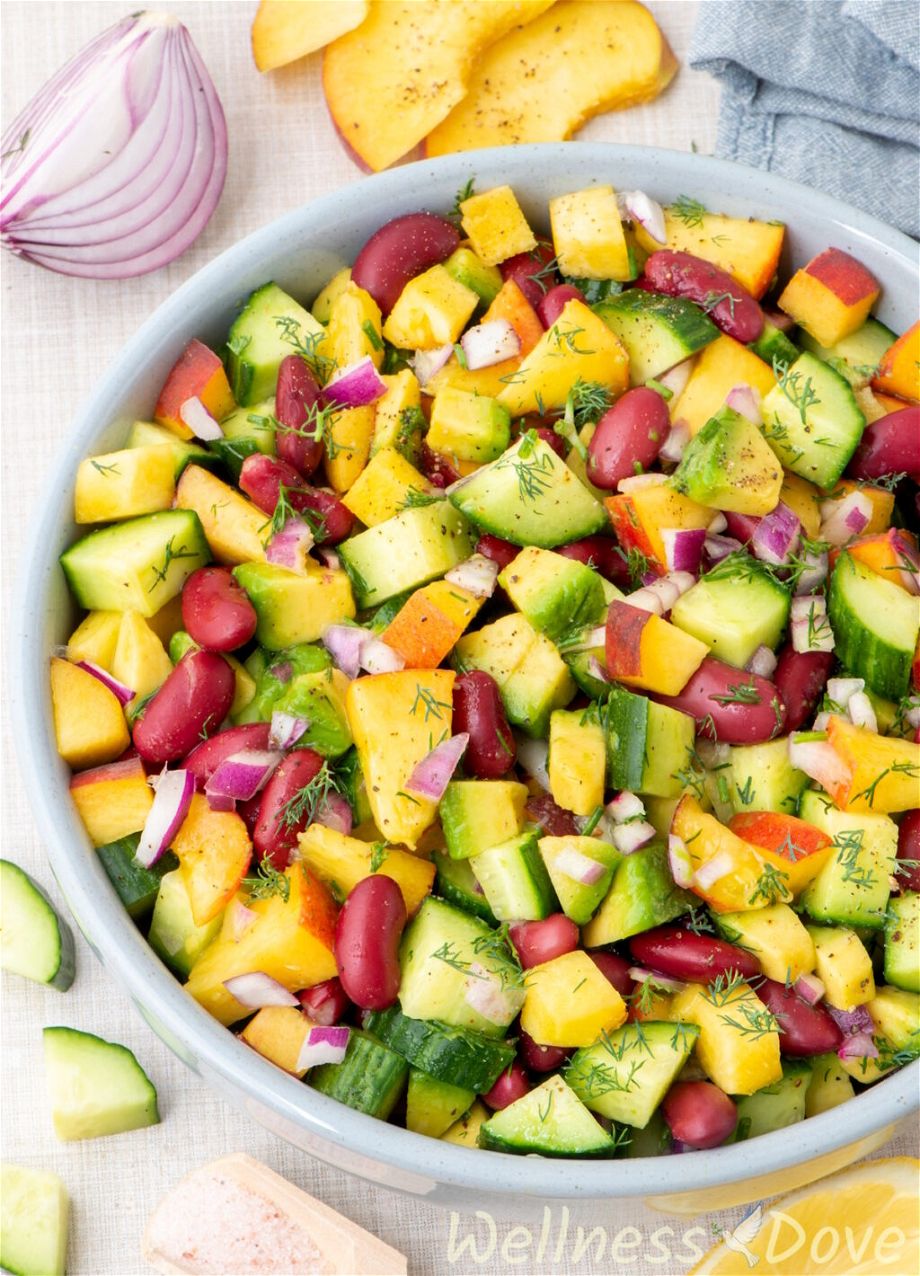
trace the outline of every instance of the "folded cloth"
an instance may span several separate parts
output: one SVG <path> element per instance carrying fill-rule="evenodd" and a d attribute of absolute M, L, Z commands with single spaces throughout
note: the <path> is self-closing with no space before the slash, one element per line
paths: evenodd
<path fill-rule="evenodd" d="M 920 235 L 920 7 L 915 0 L 703 0 L 690 55 L 691 66 L 709 71 L 722 82 L 723 91 L 715 154 L 774 171 L 845 200 L 914 236 Z"/>

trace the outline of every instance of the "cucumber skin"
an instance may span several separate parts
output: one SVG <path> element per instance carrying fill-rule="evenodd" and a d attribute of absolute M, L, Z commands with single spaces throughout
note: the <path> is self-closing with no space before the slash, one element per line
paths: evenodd
<path fill-rule="evenodd" d="M 0 865 L 5 871 L 10 869 L 23 878 L 28 887 L 37 895 L 50 914 L 56 925 L 59 941 L 58 966 L 51 978 L 37 981 L 65 993 L 71 986 L 75 977 L 76 964 L 75 945 L 72 930 L 61 917 L 51 899 L 43 889 L 31 876 L 18 866 L 7 860 L 0 860 Z"/>
<path fill-rule="evenodd" d="M 316 1068 L 309 1078 L 309 1083 L 317 1090 L 360 1112 L 385 1120 L 402 1094 L 408 1075 L 408 1065 L 397 1052 L 363 1032 L 353 1029 L 350 1035 L 346 1057 L 341 1064 L 323 1064 Z"/>
<path fill-rule="evenodd" d="M 167 852 L 152 869 L 145 868 L 134 859 L 140 835 L 133 834 L 97 848 L 97 852 L 108 877 L 130 916 L 135 919 L 145 916 L 153 909 L 161 880 L 165 873 L 178 867 L 178 860 L 171 852 Z"/>
<path fill-rule="evenodd" d="M 448 902 L 493 925 L 497 925 L 497 921 L 484 895 L 471 894 L 458 882 L 452 879 L 452 865 L 466 863 L 466 861 L 453 859 L 448 855 L 436 853 L 435 860 L 437 867 L 437 893 Z"/>
<path fill-rule="evenodd" d="M 516 1055 L 512 1042 L 486 1038 L 471 1030 L 457 1028 L 435 1021 L 416 1020 L 404 1015 L 397 1007 L 373 1012 L 366 1019 L 367 1029 L 417 1068 L 438 1080 L 484 1093 L 491 1089 L 501 1072 L 510 1065 Z"/>
<path fill-rule="evenodd" d="M 855 676 L 863 677 L 870 689 L 879 695 L 897 701 L 907 694 L 910 683 L 913 653 L 905 649 L 899 651 L 874 633 L 870 627 L 871 620 L 864 620 L 850 602 L 847 587 L 847 578 L 855 580 L 851 559 L 844 553 L 840 557 L 831 576 L 828 594 L 828 615 L 835 638 L 835 654 L 843 666 Z"/>
<path fill-rule="evenodd" d="M 645 767 L 649 712 L 648 698 L 612 687 L 607 698 L 607 728 L 605 733 L 607 758 L 607 781 L 611 787 L 636 792 L 641 791 Z"/>

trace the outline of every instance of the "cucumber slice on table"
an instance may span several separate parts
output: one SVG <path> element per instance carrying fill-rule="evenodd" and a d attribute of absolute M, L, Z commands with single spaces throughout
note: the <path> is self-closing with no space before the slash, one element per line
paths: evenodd
<path fill-rule="evenodd" d="M 130 1050 L 123 1046 L 72 1028 L 54 1026 L 45 1028 L 43 1033 L 47 1079 L 55 1131 L 60 1139 L 67 1141 L 119 1133 L 156 1124 L 159 1120 L 156 1090 Z"/>
<path fill-rule="evenodd" d="M 6 860 L 0 860 L 0 967 L 65 992 L 73 982 L 75 966 L 75 953 L 72 933 L 59 916 L 45 893 L 22 869 Z"/>
<path fill-rule="evenodd" d="M 65 1188 L 58 1176 L 50 1172 L 3 1164 L 0 1168 L 0 1265 L 14 1276 L 63 1276 L 67 1238 L 69 1203 Z"/>

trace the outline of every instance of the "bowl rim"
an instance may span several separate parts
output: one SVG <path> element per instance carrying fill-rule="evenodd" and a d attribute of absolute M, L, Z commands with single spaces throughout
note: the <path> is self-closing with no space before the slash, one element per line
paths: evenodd
<path fill-rule="evenodd" d="M 96 857 L 87 863 L 83 851 L 89 844 L 65 790 L 68 771 L 54 748 L 50 717 L 43 601 L 58 562 L 49 555 L 61 505 L 48 500 L 30 533 L 15 592 L 13 656 L 9 672 L 13 724 L 26 791 L 55 876 L 77 922 L 106 971 L 115 976 L 162 1041 L 211 1083 L 236 1088 L 247 1100 L 311 1137 L 350 1153 L 366 1153 L 371 1178 L 382 1161 L 412 1179 L 443 1186 L 552 1199 L 681 1195 L 792 1167 L 815 1156 L 832 1153 L 897 1122 L 918 1106 L 919 1060 L 846 1103 L 847 1120 L 835 1109 L 807 1119 L 808 1139 L 797 1138 L 794 1127 L 759 1136 L 756 1140 L 680 1157 L 592 1160 L 520 1157 L 451 1145 L 359 1113 L 311 1089 L 246 1047 L 196 1003 L 154 954 L 109 884 Z M 714 157 L 623 144 L 568 142 L 493 148 L 439 157 L 365 177 L 384 202 L 388 193 L 404 195 L 408 179 L 424 194 L 424 180 L 487 170 L 499 180 L 513 162 L 525 171 L 593 159 L 598 167 L 647 162 L 652 186 L 656 170 L 692 168 L 691 181 L 716 192 L 730 191 L 740 172 L 792 220 L 799 205 L 859 238 L 877 242 L 911 271 L 916 269 L 916 245 L 907 235 L 840 201 L 785 178 Z M 236 242 L 204 266 L 164 300 L 120 350 L 75 415 L 52 469 L 46 490 L 69 492 L 77 464 L 105 424 L 97 405 L 118 396 L 120 382 L 149 352 L 152 337 L 183 316 L 186 300 L 210 289 L 226 274 L 268 255 L 284 237 L 306 232 L 336 210 L 347 221 L 351 183 L 292 210 Z"/>

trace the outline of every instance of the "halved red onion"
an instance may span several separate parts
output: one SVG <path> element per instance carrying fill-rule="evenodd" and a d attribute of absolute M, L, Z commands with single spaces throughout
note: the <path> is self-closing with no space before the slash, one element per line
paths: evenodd
<path fill-rule="evenodd" d="M 482 323 L 468 329 L 461 338 L 460 344 L 464 354 L 468 368 L 472 370 L 492 366 L 507 359 L 517 357 L 521 351 L 521 341 L 516 331 L 507 319 L 498 319 Z"/>
<path fill-rule="evenodd" d="M 644 819 L 646 811 L 643 801 L 637 794 L 627 790 L 623 790 L 614 798 L 606 804 L 605 811 L 618 824 L 638 819 Z"/>
<path fill-rule="evenodd" d="M 642 226 L 653 240 L 664 247 L 667 241 L 665 216 L 662 206 L 641 190 L 626 190 L 617 193 L 617 203 L 620 216 Z"/>
<path fill-rule="evenodd" d="M 548 771 L 548 740 L 520 736 L 517 740 L 517 761 L 528 776 L 537 781 L 541 788 L 548 792 L 550 788 L 550 783 Z"/>
<path fill-rule="evenodd" d="M 695 576 L 699 573 L 703 549 L 707 534 L 706 529 L 662 529 L 660 533 L 665 550 L 666 566 L 672 571 L 687 572 Z"/>
<path fill-rule="evenodd" d="M 266 561 L 301 575 L 306 575 L 308 571 L 309 553 L 314 544 L 314 533 L 305 520 L 297 516 L 291 516 L 286 521 L 282 529 L 274 533 L 270 539 L 265 551 Z"/>
<path fill-rule="evenodd" d="M 238 942 L 257 918 L 258 914 L 243 903 L 241 899 L 235 897 L 227 907 L 225 918 L 222 928 L 234 942 Z"/>
<path fill-rule="evenodd" d="M 741 384 L 732 388 L 726 398 L 726 404 L 729 408 L 743 416 L 758 427 L 762 425 L 762 414 L 759 393 L 749 385 Z"/>
<path fill-rule="evenodd" d="M 394 672 L 398 672 L 405 668 L 405 658 L 382 640 L 372 636 L 366 636 L 360 651 L 360 665 L 370 674 L 378 674 Z"/>
<path fill-rule="evenodd" d="M 628 974 L 633 981 L 641 984 L 651 979 L 659 990 L 670 992 L 680 992 L 687 986 L 685 982 L 649 970 L 643 967 L 634 966 L 629 968 Z"/>
<path fill-rule="evenodd" d="M 203 441 L 211 441 L 223 438 L 224 433 L 220 425 L 207 409 L 199 397 L 194 396 L 184 400 L 179 409 L 179 415 L 181 419 L 197 438 Z"/>
<path fill-rule="evenodd" d="M 469 966 L 464 994 L 464 1002 L 492 1024 L 505 1026 L 512 1017 L 517 1007 L 511 1000 L 501 980 L 480 963 L 474 961 Z"/>
<path fill-rule="evenodd" d="M 734 862 L 730 853 L 726 851 L 720 851 L 696 868 L 693 875 L 693 886 L 698 887 L 702 890 L 707 890 L 718 881 L 734 872 Z"/>
<path fill-rule="evenodd" d="M 438 745 L 423 759 L 415 766 L 405 786 L 408 792 L 433 801 L 440 801 L 469 743 L 469 733 L 463 732 L 452 736 Z"/>
<path fill-rule="evenodd" d="M 644 820 L 633 820 L 626 823 L 617 824 L 612 831 L 612 838 L 613 844 L 622 855 L 629 855 L 647 845 L 656 835 L 656 830 L 651 824 Z"/>
<path fill-rule="evenodd" d="M 658 452 L 659 459 L 677 464 L 681 461 L 691 436 L 689 426 L 685 421 L 678 419 L 673 423 Z M 618 490 L 625 490 L 619 487 Z"/>
<path fill-rule="evenodd" d="M 819 651 L 830 652 L 835 649 L 835 637 L 827 613 L 826 599 L 818 594 L 792 598 L 790 633 L 794 650 L 798 653 Z"/>
<path fill-rule="evenodd" d="M 720 562 L 731 554 L 738 552 L 742 549 L 741 542 L 732 537 L 719 534 L 707 534 L 704 544 L 705 553 L 713 564 Z"/>
<path fill-rule="evenodd" d="M 225 988 L 239 1003 L 249 1009 L 259 1009 L 269 1006 L 299 1006 L 298 998 L 274 978 L 261 971 L 255 971 L 238 975 L 222 981 Z"/>
<path fill-rule="evenodd" d="M 262 789 L 283 758 L 283 754 L 278 751 L 244 749 L 224 759 L 208 779 L 205 786 L 205 792 L 207 796 L 229 797 L 239 801 L 247 801 Z"/>
<path fill-rule="evenodd" d="M 124 684 L 94 662 L 86 660 L 76 661 L 77 666 L 93 676 L 109 689 L 116 697 L 122 706 L 128 704 L 135 696 L 135 691 Z"/>
<path fill-rule="evenodd" d="M 847 709 L 850 720 L 854 725 L 864 727 L 873 732 L 878 732 L 878 724 L 876 711 L 867 694 L 863 690 L 853 694 L 850 698 Z"/>
<path fill-rule="evenodd" d="M 824 983 L 814 974 L 804 973 L 795 980 L 793 987 L 796 995 L 811 1005 L 817 1004 L 825 995 L 826 989 Z"/>
<path fill-rule="evenodd" d="M 324 387 L 323 394 L 325 401 L 344 407 L 353 407 L 366 406 L 374 402 L 386 393 L 386 385 L 378 372 L 370 355 L 366 356 L 338 371 Z"/>
<path fill-rule="evenodd" d="M 227 163 L 226 124 L 216 90 L 186 28 L 169 14 L 139 11 L 100 34 L 57 73 L 7 129 L 0 143 L 3 194 L 0 200 L 0 239 L 4 248 L 64 274 L 103 279 L 129 278 L 160 268 L 184 252 L 199 235 L 215 209 L 223 187 Z"/>
<path fill-rule="evenodd" d="M 776 668 L 778 660 L 775 652 L 764 644 L 760 644 L 746 664 L 746 669 L 764 678 L 770 678 Z"/>
<path fill-rule="evenodd" d="M 444 577 L 447 582 L 464 589 L 478 598 L 487 599 L 494 593 L 499 567 L 498 563 L 479 553 L 476 553 L 447 572 Z"/>
<path fill-rule="evenodd" d="M 564 876 L 582 884 L 590 885 L 594 884 L 604 876 L 606 869 L 604 864 L 585 855 L 573 847 L 565 847 L 557 855 L 553 863 L 555 869 Z"/>
<path fill-rule="evenodd" d="M 636 475 L 631 475 L 620 480 L 617 485 L 617 492 L 626 493 L 644 488 L 663 485 L 666 481 L 666 476 L 658 473 L 645 473 Z"/>
<path fill-rule="evenodd" d="M 351 805 L 341 794 L 329 792 L 318 807 L 313 821 L 347 836 L 351 834 L 353 826 L 353 815 Z"/>
<path fill-rule="evenodd" d="M 829 566 L 829 560 L 827 551 L 820 551 L 806 550 L 802 556 L 802 560 L 806 565 L 798 577 L 794 591 L 797 596 L 802 596 L 810 594 L 822 586 L 828 574 Z"/>
<path fill-rule="evenodd" d="M 294 746 L 308 728 L 309 724 L 307 720 L 279 710 L 273 710 L 271 718 L 271 722 L 268 740 L 268 745 L 271 750 L 286 750 Z"/>
<path fill-rule="evenodd" d="M 446 364 L 454 353 L 454 347 L 452 343 L 448 343 L 434 350 L 417 350 L 411 360 L 412 365 L 416 376 L 421 386 L 425 387 L 428 383 Z"/>
<path fill-rule="evenodd" d="M 350 1028 L 346 1026 L 314 1026 L 309 1029 L 297 1058 L 296 1069 L 299 1072 L 321 1064 L 340 1064 L 345 1058 L 350 1038 Z"/>
<path fill-rule="evenodd" d="M 828 544 L 840 547 L 863 532 L 870 522 L 873 512 L 873 506 L 869 497 L 862 491 L 856 490 L 849 493 L 842 499 L 822 502 L 821 509 L 822 520 L 819 537 Z"/>
<path fill-rule="evenodd" d="M 681 395 L 692 373 L 697 357 L 692 356 L 662 373 L 656 378 L 658 382 L 671 392 L 675 400 Z"/>
<path fill-rule="evenodd" d="M 834 789 L 849 782 L 850 774 L 848 766 L 839 756 L 827 740 L 808 738 L 819 733 L 794 733 L 789 737 L 788 754 L 790 765 L 803 772 L 829 792 Z"/>
<path fill-rule="evenodd" d="M 686 845 L 680 837 L 674 834 L 668 834 L 668 856 L 669 866 L 673 880 L 677 886 L 688 889 L 693 885 L 694 875 L 694 863 Z"/>
<path fill-rule="evenodd" d="M 751 541 L 751 548 L 754 556 L 762 561 L 775 565 L 785 564 L 798 546 L 801 534 L 801 525 L 799 517 L 781 500 L 770 513 L 760 519 L 754 531 Z"/>
<path fill-rule="evenodd" d="M 149 868 L 165 853 L 184 819 L 196 789 L 195 777 L 191 771 L 180 769 L 170 771 L 165 767 L 156 780 L 154 799 L 143 828 L 134 859 L 145 868 Z"/>
<path fill-rule="evenodd" d="M 361 668 L 361 653 L 362 647 L 369 637 L 368 631 L 358 626 L 343 624 L 334 624 L 326 627 L 322 635 L 322 642 L 331 655 L 336 666 L 350 678 L 357 678 Z"/>
<path fill-rule="evenodd" d="M 880 1053 L 871 1033 L 857 1033 L 845 1036 L 837 1051 L 838 1057 L 842 1059 L 855 1058 L 878 1058 Z"/>

